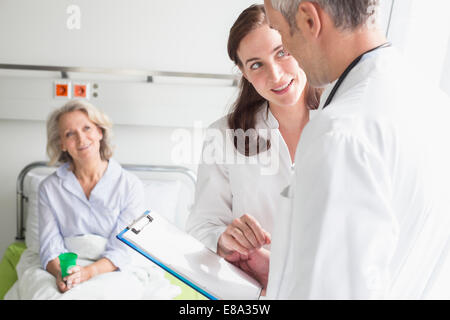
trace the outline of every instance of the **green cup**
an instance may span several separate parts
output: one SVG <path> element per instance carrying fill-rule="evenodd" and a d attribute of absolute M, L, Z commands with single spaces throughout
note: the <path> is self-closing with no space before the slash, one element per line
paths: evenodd
<path fill-rule="evenodd" d="M 76 266 L 77 254 L 70 252 L 66 252 L 68 253 L 63 253 L 59 255 L 60 269 L 61 267 L 62 278 L 68 276 L 68 270 L 72 267 Z"/>

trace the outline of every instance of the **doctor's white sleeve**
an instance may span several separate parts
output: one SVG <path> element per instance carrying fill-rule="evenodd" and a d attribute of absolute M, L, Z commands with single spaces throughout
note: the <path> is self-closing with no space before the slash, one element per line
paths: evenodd
<path fill-rule="evenodd" d="M 291 226 L 287 226 L 290 232 L 285 283 L 280 298 L 297 299 L 379 299 L 384 297 L 389 289 L 391 278 L 389 266 L 398 239 L 398 225 L 392 209 L 390 199 L 391 181 L 378 154 L 351 134 L 339 132 L 331 132 L 317 139 L 297 159 Z"/>
<path fill-rule="evenodd" d="M 187 221 L 186 226 L 187 231 L 210 249 L 216 252 L 218 240 L 220 236 L 225 230 L 227 225 L 231 223 L 233 219 L 232 210 L 232 194 L 229 177 L 228 169 L 225 164 L 221 164 L 215 161 L 202 161 L 198 168 L 195 198 L 193 209 Z M 209 151 L 213 153 L 218 152 L 222 148 L 222 144 L 218 143 L 217 139 L 210 139 L 206 138 L 203 146 L 202 159 L 205 160 L 205 154 Z"/>

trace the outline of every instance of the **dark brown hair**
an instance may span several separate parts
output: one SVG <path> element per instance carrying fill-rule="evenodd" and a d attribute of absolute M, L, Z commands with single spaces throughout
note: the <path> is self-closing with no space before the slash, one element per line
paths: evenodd
<path fill-rule="evenodd" d="M 240 89 L 239 96 L 234 104 L 228 117 L 228 124 L 229 128 L 235 131 L 241 129 L 245 132 L 250 129 L 255 129 L 256 119 L 256 114 L 267 100 L 260 95 L 253 86 L 243 75 L 239 85 Z M 228 41 L 228 54 L 230 58 L 241 69 L 243 65 L 238 56 L 237 52 L 242 39 L 255 29 L 266 24 L 267 24 L 266 15 L 264 5 L 255 5 L 250 6 L 241 13 L 230 30 Z M 306 104 L 309 109 L 317 109 L 320 102 L 321 90 L 312 88 L 307 82 L 305 89 L 305 94 Z M 257 153 L 261 152 L 270 148 L 270 141 L 268 141 L 266 146 L 262 145 L 263 139 L 257 137 Z M 246 136 L 245 156 L 249 156 L 249 142 Z M 234 142 L 236 149 L 237 137 Z"/>

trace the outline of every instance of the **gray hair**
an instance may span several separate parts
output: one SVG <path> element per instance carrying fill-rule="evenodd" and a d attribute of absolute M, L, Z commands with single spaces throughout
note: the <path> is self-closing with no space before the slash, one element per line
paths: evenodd
<path fill-rule="evenodd" d="M 376 20 L 377 11 L 379 4 L 379 0 L 309 0 L 309 2 L 315 2 L 334 19 L 335 27 L 344 30 L 354 30 L 369 23 L 369 18 L 374 17 Z M 271 0 L 272 6 L 275 9 L 281 12 L 288 22 L 291 29 L 297 29 L 296 16 L 300 3 L 306 0 Z"/>
<path fill-rule="evenodd" d="M 97 125 L 101 129 L 103 136 L 103 138 L 100 143 L 100 155 L 103 160 L 108 160 L 112 157 L 113 151 L 110 141 L 112 134 L 112 124 L 108 116 L 91 104 L 82 100 L 73 100 L 68 102 L 63 106 L 57 109 L 51 113 L 47 121 L 47 153 L 50 159 L 49 164 L 53 165 L 57 163 L 61 163 L 72 162 L 72 158 L 68 152 L 61 151 L 61 142 L 59 128 L 59 121 L 62 115 L 71 112 L 79 110 L 84 112 L 86 114 L 90 121 Z"/>

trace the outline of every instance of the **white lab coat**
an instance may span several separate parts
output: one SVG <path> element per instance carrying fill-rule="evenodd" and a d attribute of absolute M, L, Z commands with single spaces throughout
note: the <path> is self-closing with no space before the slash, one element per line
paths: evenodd
<path fill-rule="evenodd" d="M 295 177 L 289 191 L 291 210 L 279 216 L 272 239 L 272 252 L 268 291 L 268 298 L 289 299 L 408 299 L 449 298 L 450 286 L 449 268 L 443 265 L 448 261 L 450 226 L 450 103 L 446 95 L 427 86 L 426 79 L 420 77 L 412 65 L 406 66 L 396 48 L 385 48 L 368 54 L 350 73 L 342 84 L 330 105 L 318 113 L 307 125 L 302 134 L 296 155 Z M 323 92 L 321 109 L 332 88 L 333 84 Z"/>
<path fill-rule="evenodd" d="M 256 129 L 264 129 L 272 133 L 270 150 L 248 158 L 236 151 L 231 137 L 227 135 L 229 129 L 226 116 L 208 127 L 203 148 L 203 159 L 199 166 L 194 207 L 186 225 L 188 232 L 197 238 L 213 251 L 217 251 L 217 243 L 219 237 L 233 220 L 240 217 L 244 214 L 251 214 L 267 232 L 272 233 L 274 220 L 279 213 L 280 201 L 285 201 L 280 195 L 281 191 L 289 185 L 293 171 L 289 151 L 278 129 L 278 122 L 265 103 L 257 114 L 256 119 Z"/>

